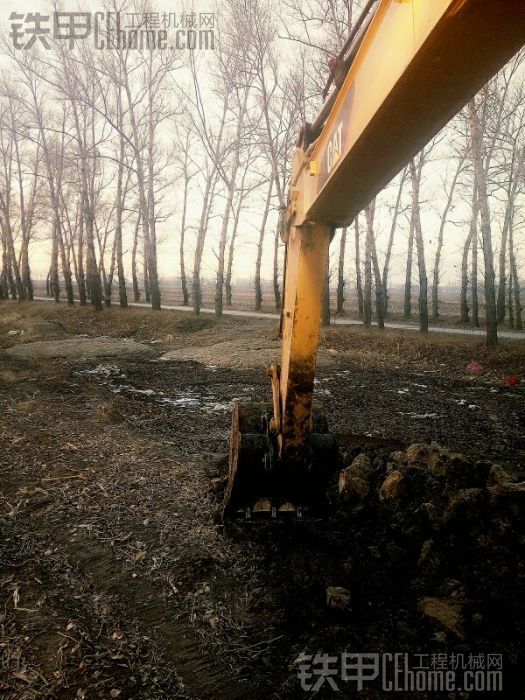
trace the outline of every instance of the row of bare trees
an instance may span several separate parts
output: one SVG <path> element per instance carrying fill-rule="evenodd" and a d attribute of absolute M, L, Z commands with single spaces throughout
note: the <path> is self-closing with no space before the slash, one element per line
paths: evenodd
<path fill-rule="evenodd" d="M 0 298 L 33 299 L 31 260 L 48 260 L 47 294 L 59 301 L 64 294 L 68 303 L 92 304 L 97 310 L 110 305 L 117 293 L 120 307 L 144 299 L 155 310 L 162 306 L 161 275 L 177 278 L 181 300 L 199 314 L 203 304 L 203 283 L 214 281 L 214 304 L 217 317 L 232 303 L 234 270 L 253 281 L 253 308 L 262 309 L 265 279 L 272 284 L 271 304 L 280 309 L 283 253 L 276 222 L 284 206 L 297 125 L 312 118 L 320 107 L 330 59 L 339 51 L 363 2 L 353 0 L 288 0 L 276 6 L 271 0 L 222 0 L 218 8 L 214 50 L 181 53 L 146 47 L 138 50 L 123 46 L 95 53 L 87 42 L 54 41 L 49 49 L 15 50 L 7 37 L 2 43 L 5 67 L 0 85 L 0 229 L 1 237 Z M 328 271 L 323 321 L 330 320 L 330 270 L 334 270 L 336 313 L 354 310 L 350 297 L 364 323 L 383 327 L 389 315 L 417 316 L 421 332 L 442 317 L 451 316 L 449 296 L 443 300 L 443 279 L 452 287 L 459 278 L 458 307 L 462 323 L 478 326 L 484 316 L 488 343 L 496 344 L 498 323 L 522 329 L 523 198 L 525 193 L 525 95 L 523 87 L 523 56 L 518 56 L 471 101 L 466 109 L 395 178 L 339 236 Z M 393 297 L 400 274 L 404 276 L 403 305 L 396 310 Z M 137 16 L 152 12 L 151 2 L 140 0 L 136 5 Z M 123 13 L 122 0 L 109 0 L 107 10 Z M 167 271 L 164 259 L 167 250 L 178 263 Z"/>

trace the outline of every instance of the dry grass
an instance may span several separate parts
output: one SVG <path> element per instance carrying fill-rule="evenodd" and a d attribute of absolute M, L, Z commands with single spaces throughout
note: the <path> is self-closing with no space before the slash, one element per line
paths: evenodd
<path fill-rule="evenodd" d="M 213 346 L 218 342 L 264 339 L 273 340 L 277 338 L 277 324 L 270 320 L 227 317 L 220 320 L 207 316 L 197 318 L 185 312 L 165 311 L 161 313 L 142 308 L 122 309 L 114 307 L 97 313 L 89 307 L 58 305 L 47 303 L 5 303 L 0 305 L 0 348 L 33 340 L 46 338 L 46 330 L 57 328 L 66 335 L 87 334 L 90 338 L 104 335 L 119 338 L 131 338 L 147 342 L 156 341 L 169 348 L 185 348 Z M 372 366 L 434 369 L 445 374 L 465 374 L 467 365 L 472 359 L 483 365 L 485 377 L 498 379 L 511 374 L 525 376 L 525 341 L 501 340 L 498 348 L 490 349 L 483 344 L 483 337 L 434 333 L 423 335 L 416 332 L 388 329 L 380 331 L 375 328 L 333 326 L 322 331 L 321 348 L 334 350 L 364 366 Z M 29 328 L 29 332 L 20 336 L 6 336 L 7 331 L 19 327 Z"/>
<path fill-rule="evenodd" d="M 0 327 L 2 331 L 15 330 L 26 322 L 38 323 L 43 321 L 59 324 L 66 332 L 76 334 L 86 334 L 90 336 L 109 335 L 113 337 L 134 337 L 140 340 L 153 340 L 161 335 L 175 332 L 182 333 L 202 330 L 215 326 L 214 320 L 206 318 L 193 319 L 184 313 L 172 312 L 168 314 L 153 312 L 146 309 L 131 309 L 123 310 L 119 308 L 105 309 L 99 314 L 90 307 L 82 307 L 78 305 L 69 308 L 64 304 L 58 305 L 47 303 L 23 303 L 21 304 L 3 304 L 0 308 Z"/>
<path fill-rule="evenodd" d="M 334 328 L 324 329 L 322 336 L 322 347 L 331 348 L 367 366 L 373 365 L 392 366 L 405 368 L 417 366 L 427 370 L 434 369 L 445 374 L 463 374 L 467 371 L 466 366 L 472 359 L 483 366 L 483 376 L 501 376 L 511 374 L 525 376 L 525 341 L 501 340 L 497 348 L 486 348 L 481 337 L 460 336 L 432 333 L 425 335 L 410 331 L 384 330 L 371 329 L 356 326 L 348 328 Z"/>

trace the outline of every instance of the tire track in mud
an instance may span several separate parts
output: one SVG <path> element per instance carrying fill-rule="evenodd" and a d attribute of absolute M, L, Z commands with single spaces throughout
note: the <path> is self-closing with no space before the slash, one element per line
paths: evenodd
<path fill-rule="evenodd" d="M 42 504 L 30 506 L 17 517 L 17 529 L 36 543 L 36 552 L 53 552 L 65 561 L 64 569 L 70 569 L 91 583 L 93 599 L 103 598 L 110 599 L 123 626 L 138 626 L 146 638 L 153 640 L 160 649 L 163 659 L 183 682 L 184 691 L 192 698 L 215 700 L 219 697 L 234 700 L 257 698 L 255 690 L 236 678 L 230 667 L 205 648 L 190 621 L 174 609 L 170 609 L 160 586 L 142 577 L 134 578 L 115 557 L 110 550 L 90 538 L 85 530 L 77 529 L 75 541 L 68 535 L 70 528 L 81 522 L 82 517 L 76 522 L 71 518 L 72 512 L 69 508 L 64 519 L 58 500 L 46 500 Z M 65 580 L 54 580 L 54 586 L 62 598 L 66 590 Z M 19 489 L 23 488 L 25 483 L 21 480 L 11 484 Z M 39 565 L 46 567 L 46 557 L 39 557 Z M 56 515 L 52 520 L 44 515 L 51 510 Z"/>
<path fill-rule="evenodd" d="M 53 542 L 65 553 L 70 564 L 78 571 L 92 579 L 98 592 L 117 600 L 118 607 L 122 612 L 124 619 L 137 621 L 144 632 L 160 645 L 165 660 L 171 664 L 183 681 L 185 690 L 193 697 L 203 700 L 221 698 L 245 700 L 258 697 L 246 684 L 236 680 L 230 667 L 223 664 L 213 654 L 205 651 L 190 622 L 169 609 L 158 586 L 143 578 L 135 579 L 120 566 L 107 550 L 86 537 L 84 541 L 78 537 L 74 544 L 66 537 L 64 528 L 57 528 L 52 534 Z"/>

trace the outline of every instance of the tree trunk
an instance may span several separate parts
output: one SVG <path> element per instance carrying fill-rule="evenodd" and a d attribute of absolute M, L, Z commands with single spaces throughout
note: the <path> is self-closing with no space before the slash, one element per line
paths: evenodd
<path fill-rule="evenodd" d="M 345 254 L 347 235 L 347 227 L 344 227 L 341 231 L 338 266 L 338 281 L 337 290 L 336 313 L 340 315 L 343 311 L 344 303 L 345 299 L 344 294 L 345 281 L 344 276 L 344 270 Z"/>
<path fill-rule="evenodd" d="M 181 215 L 180 242 L 179 245 L 179 258 L 180 272 L 181 286 L 183 305 L 188 307 L 189 303 L 189 295 L 186 272 L 185 265 L 185 239 L 186 227 L 187 205 L 189 182 L 189 177 L 185 171 L 182 214 Z M 187 166 L 186 161 L 185 163 L 185 169 Z M 185 157 L 187 157 L 187 153 L 185 153 Z"/>
<path fill-rule="evenodd" d="M 17 291 L 16 286 L 14 280 L 10 256 L 8 256 L 7 275 L 7 280 L 9 288 L 10 293 L 13 300 L 17 300 Z"/>
<path fill-rule="evenodd" d="M 515 201 L 520 181 L 520 176 L 523 172 L 525 157 L 525 146 L 523 146 L 520 151 L 516 152 L 516 147 L 513 148 L 512 159 L 509 170 L 509 179 L 504 223 L 502 231 L 502 237 L 499 258 L 499 280 L 497 298 L 497 316 L 498 324 L 503 323 L 505 316 L 505 298 L 506 288 L 511 289 L 511 281 L 512 271 L 509 267 L 509 278 L 507 282 L 506 277 L 506 252 L 509 233 L 509 229 L 513 224 Z M 512 255 L 509 253 L 509 265 L 510 267 L 511 263 Z M 508 298 L 512 299 L 512 294 L 508 293 Z"/>
<path fill-rule="evenodd" d="M 51 294 L 54 298 L 56 303 L 59 303 L 60 299 L 60 288 L 58 270 L 58 247 L 57 224 L 56 219 L 53 223 L 52 257 L 51 259 L 50 278 L 50 288 Z"/>
<path fill-rule="evenodd" d="M 132 281 L 134 303 L 140 302 L 140 290 L 138 278 L 137 267 L 137 260 L 138 240 L 140 225 L 140 213 L 138 213 L 134 233 L 132 251 L 132 259 L 131 263 L 132 273 Z"/>
<path fill-rule="evenodd" d="M 109 272 L 106 277 L 104 274 L 104 287 L 105 297 L 104 301 L 107 308 L 111 308 L 111 299 L 113 286 L 113 282 L 116 263 L 116 253 L 118 236 L 117 235 L 117 231 L 116 229 L 112 248 Z M 118 228 L 118 225 L 115 227 Z"/>
<path fill-rule="evenodd" d="M 265 232 L 271 201 L 273 185 L 273 178 L 270 178 L 263 216 L 259 232 L 254 280 L 255 298 L 255 310 L 258 311 L 261 309 L 263 296 L 262 294 L 261 279 L 261 267 Z"/>
<path fill-rule="evenodd" d="M 4 231 L 2 227 L 2 269 L 0 276 L 0 286 L 2 293 L 2 299 L 9 299 L 9 289 L 7 276 L 8 260 L 7 249 Z"/>
<path fill-rule="evenodd" d="M 325 274 L 323 291 L 322 312 L 322 326 L 329 326 L 331 320 L 330 297 L 330 268 L 329 255 L 326 263 Z"/>
<path fill-rule="evenodd" d="M 514 306 L 516 322 L 516 329 L 520 331 L 524 329 L 523 328 L 520 282 L 519 277 L 517 264 L 514 245 L 513 226 L 513 217 L 511 216 L 509 227 L 509 249 L 510 267 L 514 300 Z M 509 279 L 509 297 L 511 282 Z"/>
<path fill-rule="evenodd" d="M 145 249 L 143 252 L 143 280 L 144 294 L 146 303 L 151 304 L 151 297 L 149 281 L 149 275 L 147 259 L 147 253 Z"/>
<path fill-rule="evenodd" d="M 389 270 L 395 234 L 401 201 L 402 193 L 406 177 L 407 168 L 405 168 L 402 174 L 399 186 L 391 224 L 390 233 L 385 255 L 385 259 L 383 267 L 382 284 L 382 289 L 384 316 L 386 317 L 388 309 L 389 296 L 388 293 L 388 284 Z"/>
<path fill-rule="evenodd" d="M 486 328 L 486 342 L 489 347 L 498 343 L 497 326 L 494 261 L 492 243 L 490 213 L 487 190 L 487 176 L 483 166 L 482 133 L 474 101 L 472 100 L 468 104 L 469 114 L 469 122 L 471 137 L 471 144 L 476 184 L 478 190 L 481 222 L 481 230 L 484 260 L 484 281 Z"/>
<path fill-rule="evenodd" d="M 26 297 L 29 301 L 33 300 L 34 291 L 31 276 L 29 258 L 29 238 L 24 235 L 21 248 L 21 267 L 22 281 Z"/>
<path fill-rule="evenodd" d="M 501 238 L 501 244 L 499 254 L 499 280 L 497 293 L 496 312 L 498 325 L 503 323 L 506 315 L 506 291 L 507 285 L 510 286 L 510 278 L 507 282 L 506 273 L 507 244 L 509 224 L 508 223 L 511 203 L 509 199 L 507 204 Z"/>
<path fill-rule="evenodd" d="M 147 208 L 149 220 L 147 240 L 148 256 L 148 277 L 150 288 L 152 310 L 161 310 L 161 296 L 158 272 L 156 226 L 155 203 L 155 174 L 154 170 L 155 162 L 155 101 L 153 70 L 153 62 L 151 57 L 148 63 L 148 140 L 147 163 L 148 167 L 147 198 Z"/>
<path fill-rule="evenodd" d="M 146 177 L 142 152 L 142 146 L 139 135 L 139 129 L 135 112 L 135 103 L 131 93 L 128 73 L 124 71 L 123 76 L 133 141 L 133 146 L 135 161 L 140 217 L 143 233 L 144 259 L 144 287 L 146 302 L 150 302 L 153 309 L 160 310 L 160 291 L 158 283 L 156 252 L 155 232 L 150 229 L 150 224 L 154 222 L 154 198 L 152 178 L 153 174 L 153 147 L 151 142 L 152 136 L 152 110 L 151 93 L 149 97 L 148 132 L 148 183 Z"/>
<path fill-rule="evenodd" d="M 513 281 L 514 277 L 512 273 L 512 266 L 509 270 L 509 275 L 507 287 L 507 303 L 509 323 L 510 328 L 515 329 L 514 305 L 513 296 Z"/>
<path fill-rule="evenodd" d="M 127 186 L 125 192 L 123 183 L 124 175 L 125 143 L 123 135 L 119 133 L 119 157 L 117 179 L 116 206 L 116 219 L 114 249 L 114 260 L 116 261 L 119 293 L 119 303 L 121 308 L 128 308 L 128 304 L 123 257 L 123 242 L 122 238 L 123 216 Z M 123 110 L 121 91 L 120 84 L 117 89 L 117 99 L 118 121 L 121 126 L 123 122 L 122 114 Z M 113 269 L 110 276 L 113 277 Z"/>
<path fill-rule="evenodd" d="M 412 185 L 412 217 L 414 224 L 414 235 L 416 244 L 419 278 L 419 326 L 421 332 L 428 332 L 428 284 L 424 251 L 424 241 L 423 237 L 419 202 L 420 194 L 420 190 L 421 174 L 423 162 L 423 156 L 420 156 L 420 163 L 417 170 L 413 159 L 409 163 Z"/>
<path fill-rule="evenodd" d="M 63 238 L 61 225 L 60 221 L 56 221 L 55 224 L 56 236 L 60 257 L 62 272 L 68 305 L 74 305 L 74 297 L 71 268 Z"/>
<path fill-rule="evenodd" d="M 249 88 L 246 87 L 242 101 L 239 105 L 239 112 L 237 116 L 237 121 L 235 137 L 235 142 L 230 175 L 226 178 L 227 192 L 226 202 L 219 243 L 219 250 L 215 294 L 215 316 L 220 317 L 223 313 L 223 298 L 225 255 L 229 220 L 235 192 L 238 172 L 240 163 L 241 143 L 249 93 Z"/>
<path fill-rule="evenodd" d="M 282 301 L 279 282 L 279 244 L 280 236 L 279 227 L 276 227 L 274 238 L 273 274 L 273 286 L 275 309 L 280 312 L 282 305 Z"/>
<path fill-rule="evenodd" d="M 369 228 L 367 225 L 367 233 L 365 239 L 365 253 L 364 276 L 364 314 L 363 321 L 365 325 L 370 325 L 372 318 L 372 303 L 371 299 L 372 277 L 372 262 L 371 241 L 369 232 Z"/>
<path fill-rule="evenodd" d="M 474 220 L 474 228 L 472 236 L 472 270 L 471 274 L 472 300 L 471 304 L 472 308 L 472 325 L 475 327 L 479 327 L 479 304 L 478 281 L 478 243 L 477 220 Z"/>
<path fill-rule="evenodd" d="M 471 218 L 469 232 L 465 240 L 463 247 L 461 270 L 461 283 L 460 306 L 460 315 L 462 323 L 467 324 L 469 320 L 468 288 L 469 284 L 468 267 L 468 262 L 469 252 L 471 251 L 473 238 L 476 234 L 478 211 L 478 201 L 476 185 L 474 184 L 471 205 Z"/>
<path fill-rule="evenodd" d="M 9 263 L 8 270 L 8 278 L 13 280 L 12 287 L 14 294 L 12 294 L 13 298 L 17 298 L 22 302 L 25 298 L 25 289 L 22 281 L 22 277 L 20 272 L 20 268 L 18 264 L 10 222 L 6 219 L 4 222 L 7 244 L 7 250 Z"/>
<path fill-rule="evenodd" d="M 243 198 L 241 193 L 236 210 L 234 222 L 228 253 L 228 258 L 226 270 L 225 285 L 225 294 L 227 307 L 232 305 L 232 277 L 233 263 L 235 251 L 235 245 Z"/>
<path fill-rule="evenodd" d="M 96 258 L 94 243 L 94 222 L 92 213 L 89 207 L 86 212 L 86 236 L 87 258 L 87 283 L 90 293 L 90 300 L 96 311 L 101 311 L 103 307 L 102 304 L 102 285 Z"/>
<path fill-rule="evenodd" d="M 446 225 L 449 212 L 452 205 L 454 192 L 456 187 L 459 176 L 463 167 L 465 157 L 463 156 L 458 160 L 458 165 L 449 190 L 446 204 L 441 217 L 435 256 L 434 260 L 433 277 L 431 297 L 432 313 L 432 318 L 436 321 L 439 317 L 439 296 L 440 266 L 444 235 L 444 230 Z"/>
<path fill-rule="evenodd" d="M 79 110 L 75 100 L 71 98 L 73 108 L 72 113 L 74 118 L 78 144 L 80 149 L 79 157 L 80 167 L 82 204 L 85 223 L 86 245 L 86 282 L 89 293 L 90 300 L 96 311 L 101 311 L 103 307 L 103 299 L 102 284 L 95 252 L 95 233 L 94 194 L 90 187 L 90 177 L 88 161 L 90 162 L 90 158 L 87 153 L 87 146 L 79 120 Z M 59 245 L 62 249 L 61 241 L 60 216 L 58 216 L 59 222 L 58 230 L 59 240 Z M 68 283 L 65 278 L 66 292 L 69 300 Z"/>
<path fill-rule="evenodd" d="M 128 303 L 124 268 L 123 261 L 122 229 L 121 227 L 115 232 L 116 240 L 116 257 L 119 294 L 119 303 L 121 308 L 128 308 Z"/>
<path fill-rule="evenodd" d="M 408 320 L 412 314 L 411 302 L 412 288 L 412 272 L 413 254 L 414 232 L 414 228 L 415 224 L 413 210 L 412 212 L 410 222 L 408 244 L 406 269 L 404 295 L 404 317 Z"/>
<path fill-rule="evenodd" d="M 378 329 L 384 329 L 384 310 L 383 287 L 379 265 L 375 237 L 374 227 L 375 199 L 366 207 L 367 231 L 367 236 L 369 239 L 369 244 L 375 288 L 376 314 Z"/>
<path fill-rule="evenodd" d="M 223 313 L 223 293 L 224 279 L 225 253 L 227 241 L 227 235 L 230 215 L 234 194 L 234 184 L 233 179 L 228 189 L 222 223 L 219 244 L 218 265 L 217 270 L 215 290 L 215 304 L 214 309 L 216 317 L 221 317 Z"/>
<path fill-rule="evenodd" d="M 461 281 L 460 304 L 460 318 L 462 323 L 467 324 L 469 320 L 468 291 L 468 255 L 471 248 L 472 236 L 472 226 L 463 246 L 461 269 Z"/>
<path fill-rule="evenodd" d="M 81 208 L 81 213 L 79 225 L 79 230 L 77 250 L 77 268 L 78 272 L 77 277 L 77 282 L 79 297 L 79 302 L 81 306 L 87 305 L 86 282 L 84 264 L 84 222 L 83 211 Z"/>
<path fill-rule="evenodd" d="M 202 258 L 208 223 L 214 193 L 216 168 L 212 174 L 208 176 L 203 199 L 196 244 L 194 258 L 192 286 L 193 310 L 196 315 L 200 314 L 202 302 L 201 273 Z"/>
<path fill-rule="evenodd" d="M 361 267 L 360 240 L 359 220 L 357 215 L 354 222 L 355 240 L 355 259 L 356 281 L 356 287 L 358 303 L 358 310 L 359 318 L 364 318 L 364 303 L 362 282 Z"/>

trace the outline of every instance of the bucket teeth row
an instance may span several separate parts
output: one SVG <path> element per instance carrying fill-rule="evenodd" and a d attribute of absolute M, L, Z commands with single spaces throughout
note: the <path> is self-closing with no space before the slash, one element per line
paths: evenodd
<path fill-rule="evenodd" d="M 328 432 L 325 418 L 314 410 L 313 432 L 308 435 L 303 454 L 294 453 L 285 457 L 279 456 L 275 438 L 268 430 L 268 418 L 272 408 L 260 403 L 235 403 L 233 407 L 229 468 L 224 500 L 223 518 L 241 518 L 257 520 L 300 519 L 304 516 L 318 517 L 325 513 L 327 504 L 326 492 L 329 476 L 337 464 L 337 450 L 334 437 Z"/>
<path fill-rule="evenodd" d="M 303 514 L 305 510 L 301 505 L 295 505 L 290 502 L 278 503 L 274 503 L 269 499 L 263 498 L 256 501 L 253 506 L 247 506 L 243 509 L 238 509 L 236 513 L 239 518 L 243 517 L 249 521 L 253 518 L 276 519 L 280 517 L 294 517 L 299 520 L 303 518 Z"/>

